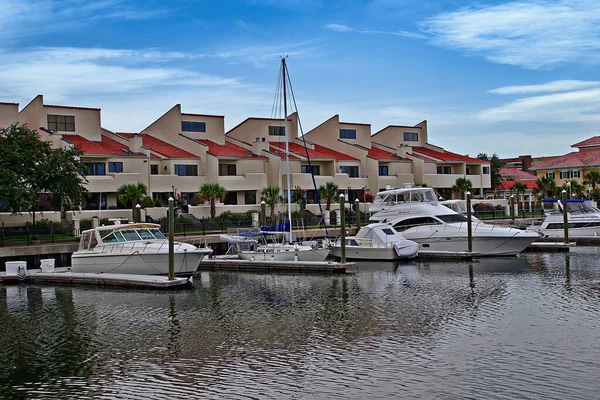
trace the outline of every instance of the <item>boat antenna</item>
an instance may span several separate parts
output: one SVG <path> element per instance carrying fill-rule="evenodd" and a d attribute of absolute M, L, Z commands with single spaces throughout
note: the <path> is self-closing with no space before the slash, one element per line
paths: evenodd
<path fill-rule="evenodd" d="M 297 118 L 302 140 L 305 150 L 307 160 L 313 184 L 315 191 L 316 199 L 319 209 L 321 216 L 321 220 L 324 221 L 324 214 L 319 192 L 314 174 L 313 173 L 313 169 L 308 149 L 301 122 L 300 117 L 298 112 L 297 114 Z M 294 108 L 297 112 L 298 110 L 292 85 L 291 80 L 288 72 L 288 77 L 291 97 Z M 329 239 L 328 229 L 326 224 L 324 222 L 325 236 Z"/>
<path fill-rule="evenodd" d="M 287 111 L 287 102 L 286 83 L 287 71 L 286 60 L 287 56 L 281 58 L 282 81 L 283 99 L 283 103 L 284 111 L 283 109 L 284 124 L 286 160 L 286 173 L 287 189 L 288 211 L 288 218 L 290 223 L 289 232 L 289 243 L 293 242 L 292 241 L 292 224 L 291 201 L 291 191 L 290 166 L 289 139 Z"/>

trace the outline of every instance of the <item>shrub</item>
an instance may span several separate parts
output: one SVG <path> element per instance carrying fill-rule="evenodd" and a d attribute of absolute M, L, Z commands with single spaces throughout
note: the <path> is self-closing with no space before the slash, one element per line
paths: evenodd
<path fill-rule="evenodd" d="M 494 205 L 490 203 L 486 203 L 482 202 L 483 203 L 477 203 L 473 204 L 473 209 L 476 211 L 492 211 L 496 208 L 495 207 Z"/>
<path fill-rule="evenodd" d="M 234 221 L 247 220 L 251 220 L 253 211 L 249 211 L 242 213 L 237 213 L 229 211 L 225 211 L 216 217 L 216 220 L 225 222 L 226 221 Z"/>

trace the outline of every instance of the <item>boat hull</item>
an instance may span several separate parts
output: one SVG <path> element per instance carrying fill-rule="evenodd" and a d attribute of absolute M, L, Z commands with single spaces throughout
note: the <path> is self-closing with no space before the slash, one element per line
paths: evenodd
<path fill-rule="evenodd" d="M 168 252 L 142 252 L 120 253 L 107 253 L 91 251 L 74 252 L 71 258 L 71 269 L 73 272 L 92 273 L 113 273 L 143 275 L 168 275 L 169 256 Z M 174 270 L 176 275 L 181 276 L 187 276 L 191 275 L 199 269 L 200 262 L 206 255 L 211 253 L 211 251 L 198 250 L 197 251 L 177 252 L 174 255 Z"/>
<path fill-rule="evenodd" d="M 373 248 L 361 246 L 352 246 L 346 245 L 345 250 L 346 259 L 383 261 L 407 259 L 414 258 L 417 249 L 416 247 L 406 252 L 404 256 L 399 256 L 393 247 L 381 248 Z M 331 253 L 337 258 L 341 258 L 341 246 L 336 245 L 332 247 Z"/>
<path fill-rule="evenodd" d="M 481 256 L 514 256 L 526 249 L 536 238 L 526 237 L 508 239 L 503 237 L 473 237 L 472 244 L 472 251 Z M 410 239 L 419 244 L 419 250 L 452 252 L 464 252 L 468 251 L 468 241 L 466 237 L 411 237 Z"/>

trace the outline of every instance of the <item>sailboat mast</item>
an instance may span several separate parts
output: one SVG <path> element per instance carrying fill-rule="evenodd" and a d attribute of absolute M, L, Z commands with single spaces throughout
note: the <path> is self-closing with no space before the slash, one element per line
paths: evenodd
<path fill-rule="evenodd" d="M 291 185 L 290 170 L 289 147 L 289 135 L 288 131 L 287 110 L 287 91 L 286 87 L 287 73 L 286 63 L 285 58 L 282 58 L 282 82 L 283 92 L 284 120 L 284 124 L 285 140 L 286 144 L 285 148 L 286 152 L 286 169 L 287 189 L 288 211 L 288 218 L 290 223 L 289 232 L 289 242 L 292 243 L 292 223 L 291 200 Z"/>

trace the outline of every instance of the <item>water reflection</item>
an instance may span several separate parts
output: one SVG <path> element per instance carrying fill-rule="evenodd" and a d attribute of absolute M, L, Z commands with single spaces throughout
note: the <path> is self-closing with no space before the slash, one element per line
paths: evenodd
<path fill-rule="evenodd" d="M 191 396 L 206 398 L 333 398 L 342 396 L 352 398 L 435 397 L 488 398 L 491 381 L 497 398 L 531 397 L 556 398 L 594 397 L 600 352 L 597 348 L 599 267 L 595 253 L 566 254 L 529 254 L 519 258 L 489 258 L 465 262 L 359 263 L 354 274 L 343 276 L 212 272 L 199 275 L 194 291 L 172 292 L 105 290 L 99 288 L 16 286 L 0 287 L 0 394 L 8 398 L 53 398 L 82 397 L 105 398 L 183 398 Z"/>

